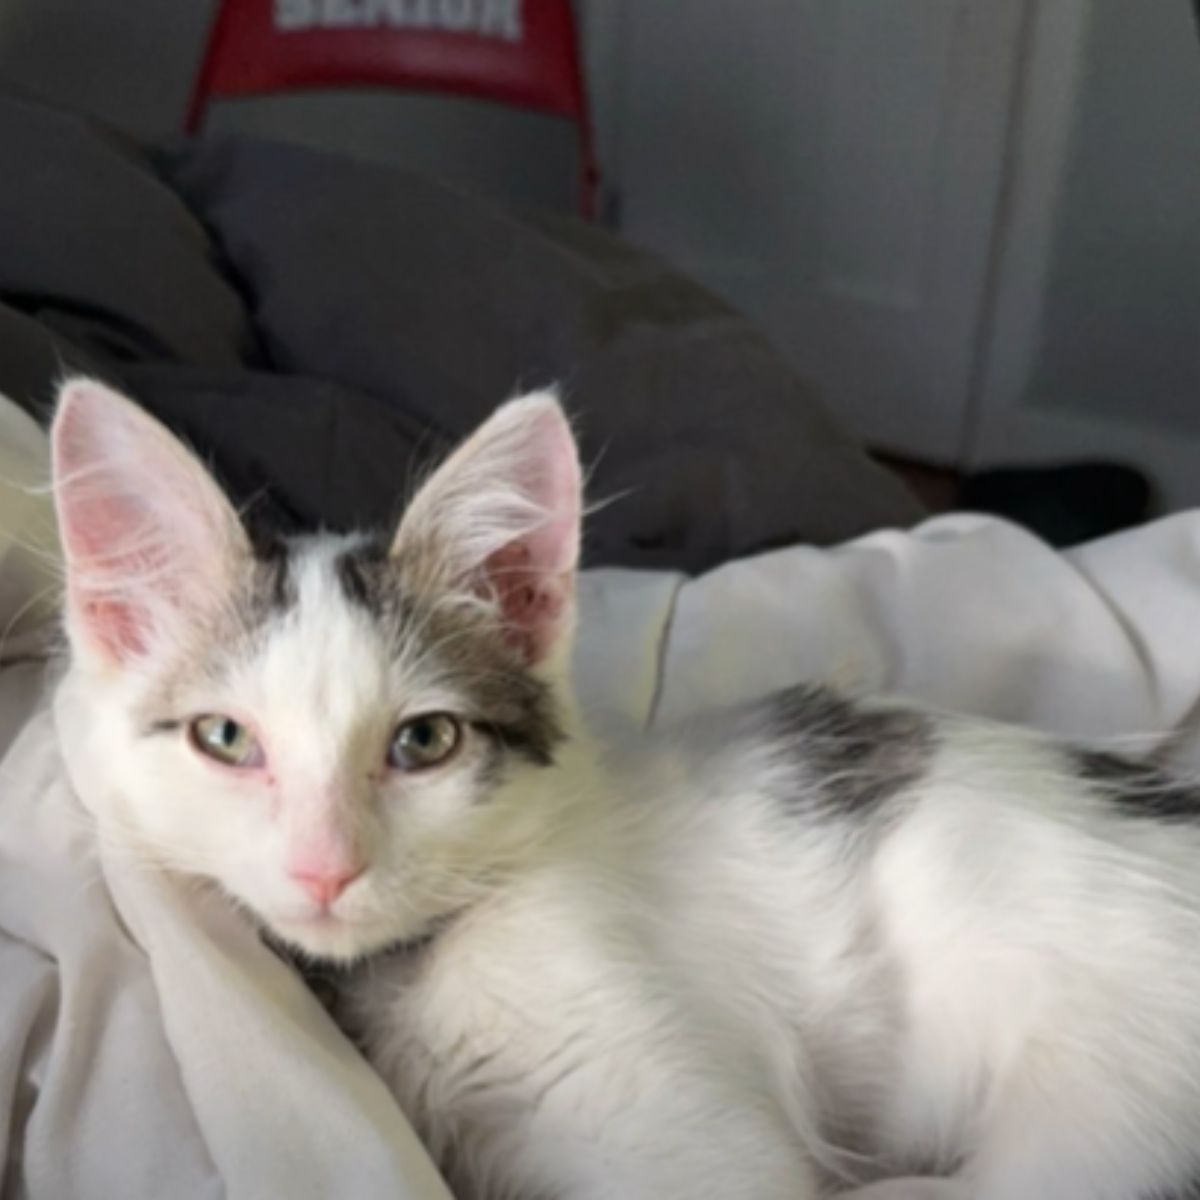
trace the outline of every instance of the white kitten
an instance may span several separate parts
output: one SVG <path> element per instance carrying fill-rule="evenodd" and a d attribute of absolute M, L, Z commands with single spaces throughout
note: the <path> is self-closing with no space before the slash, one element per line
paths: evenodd
<path fill-rule="evenodd" d="M 91 381 L 65 387 L 54 426 L 56 494 L 69 574 L 70 700 L 84 710 L 104 797 L 100 818 L 153 864 L 213 881 L 283 943 L 314 959 L 343 963 L 341 1011 L 461 1195 L 479 1200 L 806 1200 L 867 1183 L 867 1197 L 970 1196 L 985 1200 L 1142 1200 L 1181 1193 L 1200 1173 L 1200 803 L 1146 767 L 1050 745 L 1035 736 L 842 699 L 808 687 L 603 752 L 590 742 L 572 708 L 567 675 L 581 506 L 574 442 L 554 398 L 541 394 L 506 404 L 426 482 L 390 543 L 328 536 L 256 545 L 202 466 L 138 407 Z"/>

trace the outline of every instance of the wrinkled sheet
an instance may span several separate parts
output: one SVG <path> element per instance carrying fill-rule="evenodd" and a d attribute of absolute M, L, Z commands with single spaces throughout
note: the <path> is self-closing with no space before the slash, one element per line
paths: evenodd
<path fill-rule="evenodd" d="M 132 870 L 111 847 L 97 845 L 87 818 L 87 778 L 73 778 L 49 709 L 41 701 L 44 671 L 30 640 L 7 639 L 0 685 L 0 1047 L 0 1192 L 40 1200 L 157 1197 L 434 1200 L 447 1194 L 386 1091 L 293 976 L 225 906 L 160 876 Z M 833 550 L 794 548 L 731 564 L 694 580 L 667 573 L 602 570 L 583 577 L 578 671 L 583 702 L 597 723 L 644 724 L 808 679 L 828 680 L 852 691 L 898 691 L 923 703 L 1024 722 L 1093 742 L 1143 745 L 1187 717 L 1200 691 L 1200 514 L 1186 514 L 1061 555 L 998 520 L 961 516 L 933 520 L 908 533 L 878 533 Z M 0 408 L 0 445 L 22 448 L 0 463 L 1 627 L 53 578 L 52 562 L 30 533 L 47 529 L 46 501 L 19 485 L 45 468 L 37 433 L 10 408 Z"/>

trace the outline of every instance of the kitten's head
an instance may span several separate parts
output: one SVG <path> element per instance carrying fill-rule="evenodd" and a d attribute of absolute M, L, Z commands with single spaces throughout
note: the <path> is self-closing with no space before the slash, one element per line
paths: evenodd
<path fill-rule="evenodd" d="M 505 404 L 433 474 L 416 495 L 390 541 L 326 536 L 255 545 L 228 501 L 198 460 L 137 405 L 95 382 L 77 379 L 63 387 L 53 428 L 54 489 L 67 566 L 66 621 L 72 664 L 65 686 L 83 717 L 81 739 L 100 818 L 128 845 L 163 867 L 214 880 L 286 942 L 317 957 L 350 958 L 424 933 L 482 896 L 537 840 L 554 756 L 562 750 L 565 668 L 573 615 L 580 512 L 580 473 L 571 433 L 553 395 L 537 394 Z"/>

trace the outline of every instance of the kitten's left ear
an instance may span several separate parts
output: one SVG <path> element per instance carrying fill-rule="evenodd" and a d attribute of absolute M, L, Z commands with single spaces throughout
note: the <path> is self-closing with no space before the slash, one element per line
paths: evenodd
<path fill-rule="evenodd" d="M 555 394 L 541 391 L 506 403 L 450 456 L 421 488 L 402 519 L 392 550 L 402 560 L 408 585 L 435 592 L 462 590 L 494 597 L 508 637 L 531 665 L 539 665 L 560 647 L 573 622 L 575 574 L 579 552 L 581 509 L 581 475 L 575 441 Z"/>

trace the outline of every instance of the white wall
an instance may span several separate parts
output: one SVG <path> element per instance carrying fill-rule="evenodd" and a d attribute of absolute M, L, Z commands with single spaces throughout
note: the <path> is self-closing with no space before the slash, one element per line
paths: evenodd
<path fill-rule="evenodd" d="M 679 264 L 757 319 L 787 358 L 815 381 L 844 423 L 878 446 L 936 461 L 955 462 L 965 441 L 968 390 L 984 298 L 1025 0 L 688 0 L 687 4 L 629 3 L 620 98 L 623 231 Z"/>
<path fill-rule="evenodd" d="M 1097 458 L 1124 460 L 1147 472 L 1167 509 L 1200 504 L 1200 126 L 1200 42 L 1188 0 L 1060 0 L 1031 5 L 1028 42 L 988 319 L 983 335 L 969 453 L 973 465 Z"/>
<path fill-rule="evenodd" d="M 1200 40 L 1186 1 L 1130 4 L 1128 0 L 1092 0 L 1064 175 L 1056 212 L 1041 333 L 1026 402 L 1040 407 L 1136 419 L 1200 435 Z"/>

